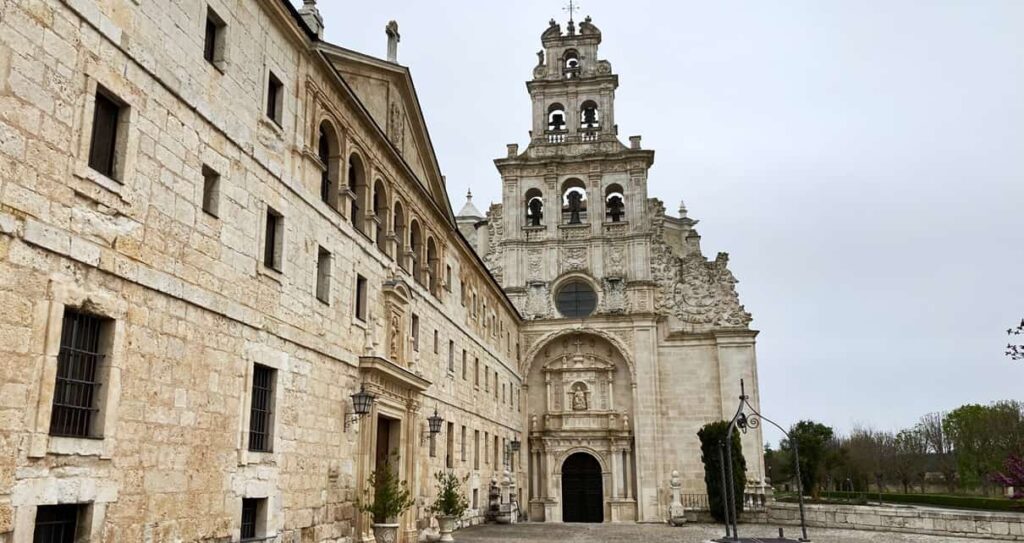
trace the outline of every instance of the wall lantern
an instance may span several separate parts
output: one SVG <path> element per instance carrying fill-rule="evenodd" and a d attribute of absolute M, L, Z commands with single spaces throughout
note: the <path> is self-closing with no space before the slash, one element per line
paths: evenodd
<path fill-rule="evenodd" d="M 423 434 L 421 443 L 426 441 L 429 437 L 431 444 L 431 456 L 434 456 L 434 436 L 440 433 L 442 424 L 444 420 L 438 413 L 436 407 L 433 415 L 427 418 L 428 424 L 428 428 L 427 432 Z"/>
<path fill-rule="evenodd" d="M 365 391 L 365 387 L 361 385 L 359 392 L 352 394 L 351 397 L 353 409 L 353 413 L 349 414 L 345 420 L 344 430 L 347 431 L 350 425 L 360 421 L 363 416 L 369 414 L 376 399 L 374 395 Z"/>

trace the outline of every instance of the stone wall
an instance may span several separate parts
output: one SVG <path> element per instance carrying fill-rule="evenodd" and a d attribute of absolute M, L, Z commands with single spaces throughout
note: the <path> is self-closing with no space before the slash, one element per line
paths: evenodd
<path fill-rule="evenodd" d="M 805 510 L 808 527 L 909 533 L 1013 541 L 1024 541 L 1024 514 L 971 511 L 959 511 L 909 507 L 891 507 L 819 505 L 806 505 Z M 799 526 L 799 509 L 797 504 L 774 503 L 768 509 L 767 523 L 775 525 Z"/>
<path fill-rule="evenodd" d="M 407 199 L 406 213 L 440 238 L 455 277 L 469 277 L 515 339 L 518 318 L 444 216 L 328 68 L 279 0 L 209 1 L 228 26 L 226 62 L 216 67 L 202 59 L 205 2 L 109 0 L 0 1 L 0 344 L 0 543 L 31 541 L 37 506 L 64 503 L 89 503 L 92 541 L 220 541 L 238 538 L 242 498 L 268 498 L 267 531 L 285 540 L 348 541 L 367 523 L 355 509 L 372 449 L 371 424 L 345 429 L 351 396 L 362 382 L 361 356 L 381 356 L 389 341 L 382 309 L 383 285 L 397 279 L 409 286 L 409 311 L 420 316 L 419 350 L 413 349 L 406 322 L 401 329 L 409 373 L 431 385 L 404 406 L 402 448 L 413 460 L 402 468 L 418 499 L 405 527 L 423 526 L 433 489 L 431 473 L 444 467 L 446 434 L 436 436 L 436 455 L 431 456 L 422 435 L 433 409 L 455 426 L 456 471 L 486 492 L 487 481 L 503 467 L 494 465 L 491 444 L 481 446 L 480 470 L 459 458 L 461 426 L 511 439 L 520 429 L 512 397 L 519 384 L 514 346 L 461 303 L 457 284 L 433 294 L 397 266 L 394 259 L 319 197 L 320 168 L 309 135 L 317 133 L 315 111 L 330 110 L 350 149 L 359 148 L 370 171 Z M 62 315 L 65 307 L 102 315 L 111 322 L 104 369 L 101 440 L 49 436 Z M 100 87 L 127 105 L 119 180 L 107 178 L 87 166 L 93 99 Z M 271 453 L 249 453 L 247 444 L 252 368 L 256 363 L 277 369 Z M 267 206 L 285 217 L 280 271 L 264 267 L 261 254 Z M 285 86 L 280 126 L 264 115 L 266 77 L 272 68 Z M 204 165 L 222 175 L 217 216 L 202 211 Z M 319 247 L 332 252 L 330 297 L 324 303 L 315 296 Z M 461 375 L 462 351 L 491 372 L 490 385 L 477 387 Z M 353 317 L 357 274 L 368 281 L 369 314 L 365 323 Z M 449 340 L 455 341 L 455 372 L 448 372 Z M 318 108 L 305 89 L 317 87 Z"/>

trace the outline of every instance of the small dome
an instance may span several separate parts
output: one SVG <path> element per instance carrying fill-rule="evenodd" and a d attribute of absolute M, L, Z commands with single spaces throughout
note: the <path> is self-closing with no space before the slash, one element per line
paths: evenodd
<path fill-rule="evenodd" d="M 473 196 L 471 190 L 467 190 L 467 201 L 461 211 L 457 214 L 457 218 L 483 218 L 483 215 L 474 204 L 472 200 Z"/>

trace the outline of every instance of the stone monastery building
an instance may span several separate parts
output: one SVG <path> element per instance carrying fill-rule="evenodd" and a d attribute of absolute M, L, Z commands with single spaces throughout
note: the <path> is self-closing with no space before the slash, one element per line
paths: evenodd
<path fill-rule="evenodd" d="M 614 97 L 619 78 L 598 52 L 603 35 L 591 20 L 547 27 L 528 89 L 533 111 L 529 144 L 495 161 L 503 186 L 503 201 L 482 214 L 471 201 L 454 213 L 408 69 L 397 63 L 398 25 L 388 24 L 389 59 L 378 59 L 326 42 L 315 0 L 296 10 L 288 0 L 0 0 L 0 543 L 83 541 L 373 541 L 369 516 L 358 511 L 371 471 L 390 458 L 417 501 L 401 518 L 401 541 L 414 542 L 432 527 L 433 473 L 448 469 L 467 479 L 468 524 L 487 519 L 493 481 L 512 495 L 523 521 L 663 522 L 667 519 L 671 473 L 678 470 L 686 494 L 705 493 L 697 431 L 703 424 L 732 417 L 742 378 L 758 404 L 755 340 L 724 255 L 704 257 L 693 219 L 671 217 L 646 188 L 654 156 L 635 135 L 624 146 L 617 134 Z M 748 482 L 763 481 L 760 433 L 744 435 Z"/>

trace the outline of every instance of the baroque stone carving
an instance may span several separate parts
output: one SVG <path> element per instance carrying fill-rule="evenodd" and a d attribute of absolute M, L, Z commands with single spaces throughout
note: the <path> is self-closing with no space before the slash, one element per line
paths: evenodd
<path fill-rule="evenodd" d="M 577 411 L 586 411 L 588 407 L 587 391 L 586 386 L 582 383 L 577 383 L 572 386 L 570 394 L 571 404 L 572 410 Z"/>
<path fill-rule="evenodd" d="M 572 247 L 564 250 L 562 254 L 562 265 L 563 273 L 567 272 L 584 270 L 588 268 L 588 253 L 586 248 L 582 247 Z"/>
<path fill-rule="evenodd" d="M 533 249 L 528 252 L 527 261 L 527 278 L 531 281 L 538 281 L 542 279 L 543 252 L 538 249 Z"/>
<path fill-rule="evenodd" d="M 603 280 L 604 292 L 604 304 L 603 312 L 615 314 L 627 312 L 627 295 L 625 282 L 619 279 L 612 279 L 606 278 Z"/>
<path fill-rule="evenodd" d="M 651 199 L 651 209 L 653 238 L 652 243 L 652 273 L 660 288 L 655 303 L 657 310 L 671 313 L 685 323 L 702 328 L 725 328 L 748 327 L 752 317 L 739 302 L 735 286 L 737 281 L 728 268 L 728 255 L 720 252 L 713 262 L 697 252 L 681 257 L 674 255 L 664 239 L 664 207 L 660 201 Z"/>
<path fill-rule="evenodd" d="M 625 272 L 625 252 L 623 247 L 619 246 L 613 246 L 605 253 L 606 257 L 605 270 L 606 275 L 619 277 L 624 276 Z"/>
<path fill-rule="evenodd" d="M 534 283 L 529 286 L 527 296 L 524 313 L 527 318 L 539 319 L 548 317 L 551 313 L 550 294 L 548 285 L 544 283 Z"/>
<path fill-rule="evenodd" d="M 394 144 L 400 151 L 404 150 L 405 122 L 403 109 L 396 100 L 391 105 L 388 122 L 388 133 L 390 138 Z"/>
<path fill-rule="evenodd" d="M 500 204 L 493 204 L 487 212 L 488 223 L 490 230 L 491 239 L 488 245 L 488 252 L 484 255 L 483 260 L 488 269 L 500 285 L 504 283 L 503 269 L 504 256 L 505 248 L 504 243 L 503 206 Z"/>

